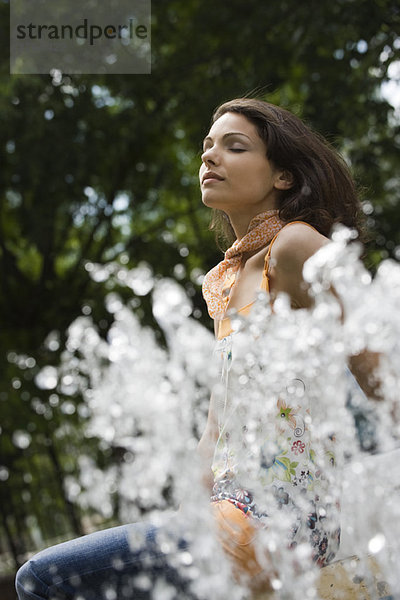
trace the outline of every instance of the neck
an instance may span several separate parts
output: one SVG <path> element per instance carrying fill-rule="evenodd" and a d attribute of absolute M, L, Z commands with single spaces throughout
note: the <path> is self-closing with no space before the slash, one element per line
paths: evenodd
<path fill-rule="evenodd" d="M 275 209 L 275 207 L 268 207 L 270 208 L 256 209 L 251 212 L 248 210 L 244 213 L 237 213 L 225 211 L 229 217 L 230 223 L 235 233 L 237 240 L 241 240 L 246 234 L 248 232 L 249 226 L 253 218 L 259 214 L 266 211 Z"/>

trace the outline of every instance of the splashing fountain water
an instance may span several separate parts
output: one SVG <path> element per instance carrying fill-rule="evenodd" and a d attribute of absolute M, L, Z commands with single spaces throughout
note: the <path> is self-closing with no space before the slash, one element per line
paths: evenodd
<path fill-rule="evenodd" d="M 339 556 L 359 555 L 359 569 L 367 568 L 363 556 L 374 554 L 393 592 L 400 587 L 397 562 L 400 552 L 400 510 L 397 495 L 400 484 L 399 430 L 400 268 L 396 261 L 384 260 L 373 280 L 360 261 L 360 247 L 351 241 L 352 231 L 338 226 L 331 241 L 305 264 L 304 275 L 316 300 L 312 310 L 292 310 L 285 295 L 278 298 L 272 311 L 265 293 L 261 291 L 249 317 L 232 316 L 234 357 L 230 372 L 230 410 L 243 421 L 242 441 L 246 449 L 246 461 L 240 465 L 240 480 L 268 502 L 276 482 L 260 479 L 263 463 L 273 460 L 277 450 L 273 432 L 277 400 L 303 407 L 293 417 L 293 427 L 309 429 L 316 452 L 315 472 L 321 472 L 321 494 L 330 506 L 342 500 L 342 544 Z M 148 520 L 164 525 L 164 548 L 168 551 L 174 543 L 173 530 L 179 528 L 191 543 L 190 550 L 174 555 L 175 566 L 184 570 L 199 598 L 248 598 L 247 591 L 233 580 L 226 560 L 214 536 L 207 494 L 201 483 L 201 466 L 196 456 L 196 444 L 204 426 L 211 390 L 217 397 L 225 392 L 219 380 L 219 354 L 211 334 L 191 317 L 191 304 L 181 287 L 172 280 L 155 280 L 147 267 L 129 270 L 113 264 L 106 267 L 93 265 L 89 269 L 94 279 L 114 278 L 135 289 L 152 290 L 153 313 L 165 335 L 167 347 L 162 349 L 151 330 L 141 326 L 133 311 L 114 293 L 109 294 L 106 307 L 115 319 L 106 341 L 101 339 L 89 317 L 79 317 L 71 326 L 58 375 L 82 390 L 89 410 L 88 434 L 100 437 L 104 447 L 121 449 L 123 462 L 102 472 L 85 456 L 80 457 L 81 481 L 71 483 L 71 492 L 83 504 L 111 516 L 111 495 L 117 488 L 121 499 L 120 518 L 126 522 L 139 520 L 144 510 Z M 292 550 L 283 543 L 289 526 L 282 506 L 271 512 L 268 526 L 257 539 L 257 555 L 261 563 L 267 554 L 275 572 L 271 585 L 280 599 L 318 599 L 318 569 L 312 564 L 308 544 L 300 543 Z M 381 354 L 380 371 L 384 399 L 378 403 L 365 398 L 347 366 L 347 357 L 366 348 Z M 166 582 L 155 585 L 152 596 L 157 600 L 175 597 Z M 355 425 L 357 413 L 368 415 L 369 425 L 362 433 Z M 330 469 L 332 433 L 337 467 Z M 374 448 L 375 456 L 364 450 Z M 180 506 L 179 513 L 170 512 Z"/>

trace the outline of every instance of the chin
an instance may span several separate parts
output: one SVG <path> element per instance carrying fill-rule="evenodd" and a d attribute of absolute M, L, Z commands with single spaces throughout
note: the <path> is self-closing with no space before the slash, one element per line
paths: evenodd
<path fill-rule="evenodd" d="M 226 203 L 222 202 L 221 199 L 211 194 L 203 194 L 202 197 L 202 203 L 209 208 L 221 210 L 226 210 Z"/>

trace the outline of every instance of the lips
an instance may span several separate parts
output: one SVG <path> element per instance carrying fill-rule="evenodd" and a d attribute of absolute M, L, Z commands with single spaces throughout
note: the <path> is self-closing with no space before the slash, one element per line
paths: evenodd
<path fill-rule="evenodd" d="M 203 175 L 202 179 L 202 183 L 203 183 L 207 180 L 212 180 L 223 181 L 221 180 L 225 179 L 216 173 L 209 171 L 208 171 Z"/>

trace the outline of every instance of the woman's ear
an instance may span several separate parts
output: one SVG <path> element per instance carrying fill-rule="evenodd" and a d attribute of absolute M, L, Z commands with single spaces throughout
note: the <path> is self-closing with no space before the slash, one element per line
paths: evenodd
<path fill-rule="evenodd" d="M 293 176 L 291 172 L 287 170 L 282 170 L 284 171 L 278 171 L 275 181 L 274 187 L 281 190 L 285 190 L 289 189 L 293 186 L 294 182 L 294 180 Z"/>

